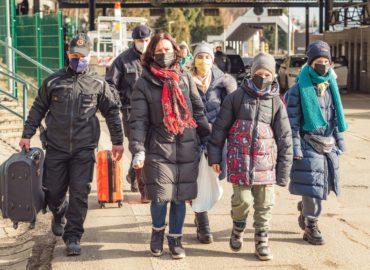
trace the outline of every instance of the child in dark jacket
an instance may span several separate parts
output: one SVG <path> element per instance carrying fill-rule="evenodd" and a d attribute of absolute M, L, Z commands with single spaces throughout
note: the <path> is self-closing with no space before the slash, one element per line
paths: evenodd
<path fill-rule="evenodd" d="M 303 239 L 313 245 L 323 245 L 324 241 L 317 224 L 321 211 L 321 201 L 326 200 L 330 190 L 339 193 L 339 156 L 345 149 L 343 133 L 347 128 L 340 96 L 334 73 L 331 67 L 330 45 L 322 41 L 317 41 L 310 44 L 307 53 L 307 63 L 299 74 L 297 83 L 287 92 L 286 97 L 287 109 L 292 130 L 294 150 L 294 164 L 291 177 L 290 190 L 292 194 L 302 196 L 302 201 L 298 202 L 299 218 L 299 225 L 304 232 Z"/>
<path fill-rule="evenodd" d="M 230 240 L 230 246 L 233 251 L 239 251 L 243 243 L 243 234 L 246 227 L 246 221 L 251 205 L 255 208 L 254 219 L 256 256 L 261 260 L 271 260 L 273 256 L 268 245 L 268 232 L 272 209 L 274 205 L 274 183 L 286 187 L 289 179 L 293 155 L 291 131 L 286 110 L 279 96 L 279 86 L 274 79 L 275 71 L 275 60 L 271 55 L 260 53 L 254 59 L 251 71 L 252 79 L 245 79 L 240 87 L 234 92 L 226 97 L 219 114 L 213 126 L 212 134 L 208 144 L 208 161 L 215 171 L 219 173 L 223 147 L 226 139 L 228 140 L 227 167 L 228 180 L 233 186 L 233 194 L 231 202 L 231 216 L 233 220 L 233 228 Z"/>

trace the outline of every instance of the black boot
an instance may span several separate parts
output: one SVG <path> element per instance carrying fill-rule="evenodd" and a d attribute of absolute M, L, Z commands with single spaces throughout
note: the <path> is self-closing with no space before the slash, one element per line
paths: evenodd
<path fill-rule="evenodd" d="M 55 236 L 62 236 L 64 232 L 64 230 L 66 223 L 65 214 L 68 207 L 68 203 L 69 202 L 65 201 L 58 212 L 57 213 L 53 213 L 53 216 L 51 226 L 52 231 Z"/>
<path fill-rule="evenodd" d="M 185 258 L 186 254 L 181 242 L 182 238 L 181 236 L 173 237 L 175 236 L 167 236 L 169 247 L 170 252 L 173 259 L 181 259 Z"/>
<path fill-rule="evenodd" d="M 233 227 L 229 243 L 231 249 L 236 252 L 240 251 L 243 245 L 243 237 L 246 226 L 246 222 L 242 225 L 238 224 L 240 223 L 233 222 Z"/>
<path fill-rule="evenodd" d="M 127 182 L 130 184 L 131 184 L 131 191 L 134 192 L 138 192 L 139 188 L 138 190 L 138 185 L 136 180 L 136 176 L 135 169 L 134 170 L 131 166 L 126 177 Z"/>
<path fill-rule="evenodd" d="M 208 213 L 206 212 L 202 212 L 200 213 L 195 213 L 195 224 L 197 227 L 197 238 L 199 241 L 199 242 L 204 244 L 208 244 L 213 242 L 213 237 L 210 230 L 209 224 Z"/>
<path fill-rule="evenodd" d="M 165 228 L 161 229 L 152 228 L 152 232 L 150 246 L 151 254 L 156 257 L 158 257 L 162 255 L 163 251 L 163 245 Z"/>
<path fill-rule="evenodd" d="M 315 220 L 307 219 L 306 224 L 306 226 L 303 238 L 304 240 L 313 245 L 323 245 L 324 243 L 322 236 L 317 224 L 317 220 Z"/>
<path fill-rule="evenodd" d="M 77 256 L 81 254 L 81 252 L 80 241 L 76 238 L 70 238 L 65 241 L 66 246 L 67 256 Z"/>
<path fill-rule="evenodd" d="M 301 200 L 299 203 L 298 201 L 297 208 L 300 213 L 299 218 L 298 216 L 298 221 L 299 227 L 303 230 L 305 230 L 305 219 L 303 215 L 303 204 Z"/>
<path fill-rule="evenodd" d="M 255 252 L 257 257 L 262 261 L 272 260 L 273 259 L 273 255 L 269 247 L 268 242 L 268 235 L 266 231 L 262 231 L 255 233 Z"/>

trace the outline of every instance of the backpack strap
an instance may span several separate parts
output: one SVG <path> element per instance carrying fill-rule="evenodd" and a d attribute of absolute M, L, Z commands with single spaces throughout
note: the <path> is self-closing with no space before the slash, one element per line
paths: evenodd
<path fill-rule="evenodd" d="M 276 96 L 274 96 L 272 100 L 272 114 L 271 123 L 271 127 L 273 127 L 275 122 L 275 117 L 279 109 L 280 105 L 280 96 L 278 95 Z"/>

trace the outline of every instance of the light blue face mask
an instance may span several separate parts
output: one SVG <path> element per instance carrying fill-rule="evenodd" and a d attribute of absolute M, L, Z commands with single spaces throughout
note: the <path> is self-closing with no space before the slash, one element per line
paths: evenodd
<path fill-rule="evenodd" d="M 69 61 L 69 65 L 71 69 L 77 73 L 81 73 L 85 71 L 87 68 L 89 63 L 86 59 L 82 58 L 71 58 Z"/>

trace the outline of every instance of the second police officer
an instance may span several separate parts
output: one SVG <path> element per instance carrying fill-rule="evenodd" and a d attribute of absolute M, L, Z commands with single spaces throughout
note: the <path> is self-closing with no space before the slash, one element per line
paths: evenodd
<path fill-rule="evenodd" d="M 134 41 L 133 46 L 120 54 L 113 62 L 111 67 L 106 74 L 105 79 L 119 94 L 122 106 L 121 109 L 125 135 L 128 139 L 130 134 L 129 123 L 128 125 L 131 112 L 131 103 L 130 101 L 134 85 L 142 73 L 141 56 L 145 51 L 150 41 L 152 32 L 150 28 L 144 25 L 139 25 L 134 28 L 132 32 L 132 37 Z M 137 178 L 140 182 L 140 176 L 137 176 L 131 165 L 128 174 L 126 177 L 127 181 L 131 184 L 131 192 L 137 192 L 139 187 L 142 197 L 142 201 L 144 201 L 143 186 L 139 183 L 137 183 Z"/>

